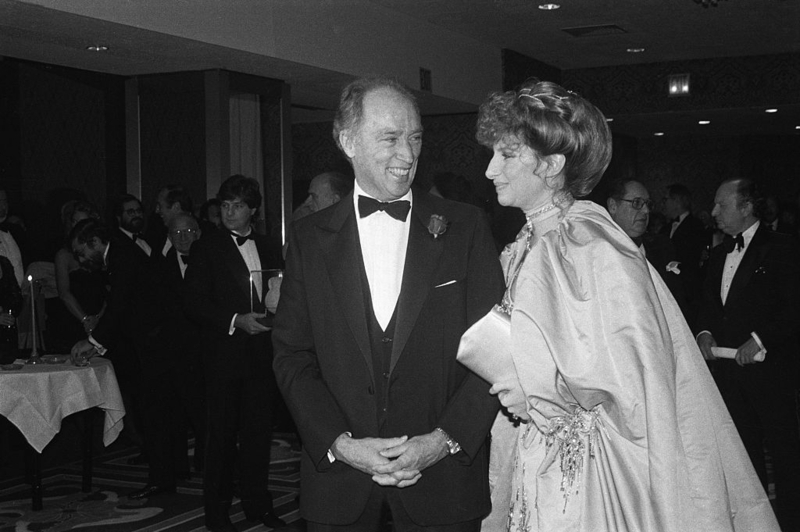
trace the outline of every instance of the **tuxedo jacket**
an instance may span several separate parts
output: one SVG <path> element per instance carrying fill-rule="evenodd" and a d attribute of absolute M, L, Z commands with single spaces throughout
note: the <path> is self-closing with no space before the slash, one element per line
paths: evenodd
<path fill-rule="evenodd" d="M 176 250 L 173 246 L 168 252 L 166 256 L 153 264 L 158 280 L 160 301 L 165 316 L 157 340 L 156 345 L 163 367 L 178 367 L 182 365 L 199 365 L 202 345 L 200 330 L 188 317 L 185 311 L 186 283 L 181 273 Z"/>
<path fill-rule="evenodd" d="M 273 334 L 276 378 L 303 440 L 301 514 L 311 521 L 333 524 L 351 524 L 361 515 L 374 484 L 370 476 L 326 456 L 336 437 L 348 431 L 355 438 L 423 435 L 441 426 L 464 449 L 423 471 L 418 484 L 397 491 L 413 521 L 426 526 L 473 520 L 489 513 L 486 437 L 499 405 L 488 392 L 489 385 L 456 362 L 456 353 L 462 333 L 501 299 L 504 287 L 502 275 L 488 227 L 478 209 L 415 191 L 402 283 L 395 313 L 385 423 L 379 431 L 371 345 L 368 327 L 369 302 L 352 193 L 334 206 L 294 222 L 287 253 L 287 264 Z M 426 228 L 433 213 L 445 216 L 449 223 L 445 233 L 435 239 Z"/>
<path fill-rule="evenodd" d="M 646 258 L 657 271 L 665 283 L 681 309 L 684 315 L 688 319 L 688 312 L 686 299 L 683 285 L 680 276 L 683 272 L 683 267 L 679 265 L 678 269 L 681 273 L 667 270 L 667 265 L 674 261 L 679 261 L 674 247 L 669 238 L 661 234 L 645 234 L 642 241 L 645 251 Z"/>
<path fill-rule="evenodd" d="M 110 287 L 110 291 L 105 312 L 92 333 L 93 337 L 104 346 L 114 350 L 121 348 L 127 351 L 134 345 L 141 355 L 143 346 L 157 335 L 163 316 L 163 309 L 159 303 L 155 278 L 151 263 L 145 253 L 129 239 L 120 240 L 115 238 L 110 241 L 106 262 L 106 273 Z"/>
<path fill-rule="evenodd" d="M 738 348 L 750 338 L 751 332 L 755 331 L 767 350 L 766 360 L 743 369 L 760 372 L 767 371 L 774 374 L 776 383 L 796 384 L 797 335 L 800 318 L 800 253 L 794 240 L 788 235 L 772 232 L 761 225 L 756 231 L 735 274 L 724 305 L 720 293 L 724 265 L 727 254 L 721 244 L 711 251 L 697 326 L 698 331 L 709 330 L 719 346 Z"/>
<path fill-rule="evenodd" d="M 251 312 L 251 295 L 250 272 L 234 240 L 227 231 L 220 231 L 193 244 L 190 264 L 186 270 L 184 308 L 186 315 L 202 329 L 202 336 L 206 345 L 204 364 L 207 375 L 211 377 L 220 376 L 242 377 L 271 375 L 271 346 L 268 333 L 250 335 L 236 327 L 230 336 L 228 332 L 234 313 L 245 314 Z M 266 236 L 253 234 L 262 269 L 277 268 L 281 266 L 280 246 L 272 242 Z"/>

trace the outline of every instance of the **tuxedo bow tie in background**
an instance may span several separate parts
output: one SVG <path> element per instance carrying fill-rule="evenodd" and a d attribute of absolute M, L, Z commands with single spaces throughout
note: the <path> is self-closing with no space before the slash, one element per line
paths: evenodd
<path fill-rule="evenodd" d="M 731 253 L 734 249 L 741 250 L 744 246 L 744 240 L 741 232 L 734 237 L 727 235 L 723 238 L 723 246 L 727 253 Z"/>
<path fill-rule="evenodd" d="M 184 265 L 188 265 L 189 263 L 189 256 L 187 255 L 179 254 L 180 259 Z"/>
<path fill-rule="evenodd" d="M 254 238 L 252 230 L 247 236 L 242 236 L 232 232 L 230 232 L 231 236 L 233 236 L 236 240 L 238 246 L 242 246 L 247 240 L 253 240 Z"/>
<path fill-rule="evenodd" d="M 138 239 L 141 238 L 139 234 L 135 233 L 132 233 L 131 237 L 133 242 L 137 242 Z"/>
<path fill-rule="evenodd" d="M 401 200 L 390 202 L 381 202 L 369 197 L 359 195 L 358 202 L 360 217 L 363 218 L 372 214 L 377 211 L 383 211 L 392 217 L 400 221 L 406 221 L 410 207 L 410 202 L 406 200 Z"/>

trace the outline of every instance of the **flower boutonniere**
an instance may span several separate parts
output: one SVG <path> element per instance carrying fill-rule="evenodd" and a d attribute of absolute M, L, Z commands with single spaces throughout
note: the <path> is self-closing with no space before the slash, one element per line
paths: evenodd
<path fill-rule="evenodd" d="M 681 263 L 678 261 L 672 261 L 666 265 L 666 271 L 669 273 L 673 273 L 677 275 L 680 275 L 681 271 L 680 271 L 679 267 Z"/>
<path fill-rule="evenodd" d="M 430 218 L 427 228 L 429 232 L 435 239 L 446 232 L 448 224 L 447 220 L 444 216 L 433 214 Z"/>

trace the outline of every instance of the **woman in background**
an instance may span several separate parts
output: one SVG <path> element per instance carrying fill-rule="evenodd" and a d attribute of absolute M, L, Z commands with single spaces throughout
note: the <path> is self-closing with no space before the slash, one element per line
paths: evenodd
<path fill-rule="evenodd" d="M 485 175 L 495 184 L 500 205 L 519 207 L 528 219 L 518 238 L 501 255 L 508 287 L 502 303 L 465 333 L 458 358 L 474 368 L 464 355 L 479 353 L 486 377 L 504 407 L 493 428 L 491 477 L 493 513 L 483 524 L 486 531 L 685 531 L 778 530 L 774 514 L 682 314 L 660 278 L 636 246 L 598 204 L 573 199 L 587 195 L 602 176 L 611 158 L 611 135 L 602 113 L 585 99 L 551 82 L 527 81 L 520 90 L 493 94 L 479 109 L 478 140 L 495 151 Z"/>
<path fill-rule="evenodd" d="M 48 322 L 51 333 L 51 340 L 55 346 L 65 348 L 67 353 L 70 347 L 79 340 L 87 337 L 97 324 L 102 315 L 107 295 L 105 276 L 101 271 L 93 272 L 82 268 L 74 257 L 66 238 L 73 226 L 86 218 L 99 219 L 99 214 L 91 204 L 78 200 L 70 200 L 61 207 L 61 217 L 65 243 L 55 254 L 55 274 L 60 303 L 51 312 Z"/>

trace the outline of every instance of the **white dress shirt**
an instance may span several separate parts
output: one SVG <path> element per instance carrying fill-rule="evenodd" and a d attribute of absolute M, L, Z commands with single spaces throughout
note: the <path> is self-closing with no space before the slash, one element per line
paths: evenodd
<path fill-rule="evenodd" d="M 731 252 L 727 254 L 724 265 L 720 290 L 720 294 L 723 304 L 725 304 L 733 279 L 738 268 L 760 223 L 761 222 L 757 221 L 742 233 L 744 244 L 743 248 L 740 250 L 735 249 Z"/>
<path fill-rule="evenodd" d="M 364 218 L 360 217 L 358 206 L 358 195 L 371 197 L 355 182 L 353 197 L 364 266 L 369 285 L 372 304 L 375 316 L 380 326 L 385 330 L 390 321 L 398 299 L 401 287 L 409 235 L 411 214 L 407 218 L 405 222 L 397 220 L 383 211 L 378 211 Z M 414 202 L 411 190 L 399 199 Z"/>
<path fill-rule="evenodd" d="M 257 247 L 254 240 L 250 239 L 240 246 L 236 243 L 236 235 L 232 233 L 231 236 L 247 267 L 250 272 L 262 269 L 258 252 Z M 262 275 L 251 275 L 250 279 L 253 285 L 259 298 L 262 297 Z M 234 324 L 238 313 L 235 313 L 231 320 L 229 330 L 229 335 L 233 334 L 235 328 Z M 240 236 L 248 236 L 252 230 Z"/>

